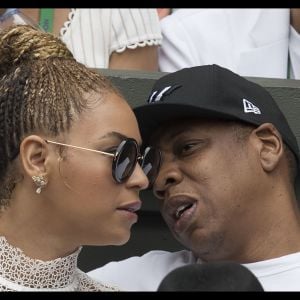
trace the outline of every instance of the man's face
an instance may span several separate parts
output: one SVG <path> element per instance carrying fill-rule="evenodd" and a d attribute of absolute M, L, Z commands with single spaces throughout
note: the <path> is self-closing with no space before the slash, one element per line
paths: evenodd
<path fill-rule="evenodd" d="M 190 121 L 182 121 L 160 128 L 152 137 L 154 144 L 162 150 L 162 164 L 160 172 L 153 189 L 156 196 L 160 200 L 161 213 L 171 231 L 180 242 L 195 253 L 199 257 L 205 260 L 228 259 L 235 257 L 235 251 L 240 251 L 245 244 L 245 240 L 251 237 L 251 224 L 255 222 L 253 213 L 259 212 L 259 195 L 264 186 L 260 183 L 261 171 L 257 154 L 253 149 L 251 138 L 251 130 L 245 139 L 239 140 L 236 129 L 237 125 L 229 122 Z"/>

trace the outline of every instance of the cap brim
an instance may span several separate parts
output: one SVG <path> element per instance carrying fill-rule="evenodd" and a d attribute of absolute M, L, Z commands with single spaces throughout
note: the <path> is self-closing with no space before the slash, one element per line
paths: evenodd
<path fill-rule="evenodd" d="M 137 119 L 141 133 L 142 138 L 144 143 L 148 143 L 149 139 L 153 133 L 157 130 L 159 126 L 173 120 L 179 119 L 206 118 L 219 118 L 225 120 L 233 120 L 238 118 L 216 110 L 210 110 L 196 106 L 184 104 L 164 103 L 153 103 L 147 105 L 141 106 L 133 109 Z"/>

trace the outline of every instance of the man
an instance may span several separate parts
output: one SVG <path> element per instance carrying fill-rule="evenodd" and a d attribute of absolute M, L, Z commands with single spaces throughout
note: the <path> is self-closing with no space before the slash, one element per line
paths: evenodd
<path fill-rule="evenodd" d="M 219 8 L 207 9 L 181 9 L 176 8 L 167 16 L 167 9 L 160 9 L 159 14 L 162 19 L 160 23 L 163 37 L 163 41 L 159 51 L 159 69 L 163 72 L 173 72 L 183 68 L 214 63 L 218 64 L 231 70 L 242 76 L 281 78 L 300 78 L 300 17 L 300 10 L 295 8 L 269 9 L 246 8 L 238 9 Z"/>
<path fill-rule="evenodd" d="M 113 262 L 88 274 L 93 277 L 116 285 L 125 290 L 156 290 L 163 277 L 175 268 L 186 264 L 219 261 L 235 261 L 248 267 L 258 278 L 265 290 L 300 290 L 300 218 L 294 188 L 294 181 L 299 168 L 299 149 L 295 138 L 284 116 L 271 96 L 264 88 L 243 78 L 232 72 L 216 65 L 210 65 L 184 69 L 164 76 L 156 82 L 146 105 L 134 108 L 145 144 L 151 143 L 162 150 L 162 164 L 153 188 L 154 195 L 159 199 L 162 216 L 175 237 L 188 249 L 179 252 L 151 251 L 140 257 L 133 257 L 120 262 Z"/>

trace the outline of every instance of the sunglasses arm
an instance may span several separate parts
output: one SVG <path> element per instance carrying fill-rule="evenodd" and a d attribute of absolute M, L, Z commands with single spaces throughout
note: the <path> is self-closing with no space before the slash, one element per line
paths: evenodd
<path fill-rule="evenodd" d="M 102 154 L 113 157 L 115 156 L 115 154 L 107 152 L 105 152 L 98 150 L 90 149 L 78 146 L 75 146 L 67 144 L 57 142 L 49 140 L 45 140 L 46 143 L 59 145 L 62 146 L 68 147 L 81 150 L 85 150 L 93 152 Z"/>

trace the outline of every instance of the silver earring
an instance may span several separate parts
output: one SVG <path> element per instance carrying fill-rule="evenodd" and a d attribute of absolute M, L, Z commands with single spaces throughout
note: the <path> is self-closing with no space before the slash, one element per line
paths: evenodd
<path fill-rule="evenodd" d="M 47 185 L 47 181 L 45 177 L 43 175 L 39 175 L 37 176 L 32 176 L 32 178 L 34 182 L 37 187 L 36 192 L 38 194 L 40 194 L 43 188 Z"/>

